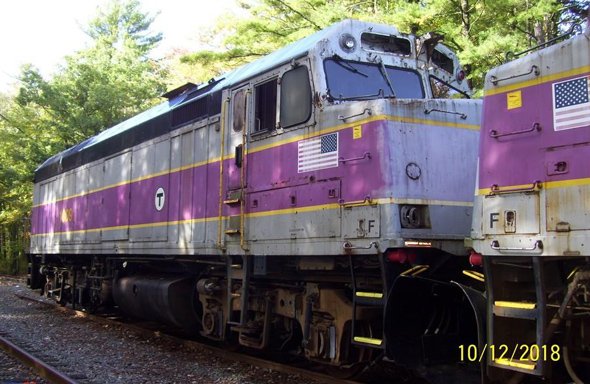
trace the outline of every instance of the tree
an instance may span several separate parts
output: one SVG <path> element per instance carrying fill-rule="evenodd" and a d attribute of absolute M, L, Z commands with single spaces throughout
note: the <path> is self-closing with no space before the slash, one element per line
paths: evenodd
<path fill-rule="evenodd" d="M 121 121 L 154 104 L 157 100 L 157 96 L 165 92 L 165 69 L 147 56 L 161 39 L 161 34 L 149 34 L 149 26 L 154 19 L 140 12 L 138 0 L 123 2 L 117 0 L 112 2 L 109 7 L 90 22 L 86 32 L 93 40 L 93 46 L 66 58 L 65 66 L 49 81 L 45 81 L 33 67 L 24 68 L 21 78 L 23 85 L 16 100 L 22 106 L 33 106 L 47 111 L 39 123 L 47 129 L 53 129 L 62 140 L 64 149 Z"/>
<path fill-rule="evenodd" d="M 3 138 L 0 142 L 0 237 L 0 270 L 3 260 L 23 253 L 23 246 L 8 246 L 25 237 L 27 230 L 26 219 L 31 211 L 32 201 L 32 182 L 34 169 L 47 158 L 153 105 L 165 90 L 166 69 L 148 56 L 161 39 L 161 34 L 152 34 L 149 29 L 153 18 L 140 11 L 138 0 L 114 0 L 91 21 L 85 31 L 92 38 L 92 44 L 88 48 L 65 58 L 65 64 L 49 79 L 45 79 L 34 66 L 28 65 L 22 68 L 20 78 L 22 85 L 15 98 L 0 98 L 0 133 Z"/>
<path fill-rule="evenodd" d="M 219 29 L 230 31 L 221 50 L 200 52 L 187 55 L 183 58 L 184 62 L 202 66 L 217 74 L 271 52 L 278 48 L 345 18 L 352 18 L 395 25 L 400 31 L 421 34 L 434 31 L 444 34 L 446 44 L 456 51 L 463 64 L 467 64 L 472 70 L 469 76 L 476 91 L 481 95 L 484 74 L 492 67 L 504 62 L 507 52 L 517 52 L 548 40 L 558 35 L 572 23 L 583 21 L 587 0 L 496 0 L 492 1 L 476 0 L 269 0 L 253 1 L 243 0 L 240 5 L 253 16 L 244 20 L 231 20 L 220 24 Z"/>

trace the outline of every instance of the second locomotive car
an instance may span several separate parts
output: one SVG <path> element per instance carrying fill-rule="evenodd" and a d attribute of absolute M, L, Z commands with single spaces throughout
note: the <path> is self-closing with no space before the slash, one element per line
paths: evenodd
<path fill-rule="evenodd" d="M 128 313 L 177 325 L 215 340 L 232 341 L 251 348 L 288 351 L 345 371 L 383 355 L 410 366 L 456 364 L 458 345 L 478 342 L 477 323 L 472 307 L 479 298 L 457 282 L 465 282 L 466 254 L 462 243 L 470 228 L 481 102 L 469 99 L 470 91 L 456 56 L 433 34 L 420 37 L 400 33 L 392 27 L 348 19 L 201 86 L 188 84 L 165 95 L 169 100 L 45 161 L 35 173 L 29 284 L 62 302 L 93 309 L 114 303 Z"/>
<path fill-rule="evenodd" d="M 587 164 L 590 152 L 590 28 L 584 32 L 557 44 L 541 49 L 493 69 L 486 77 L 479 166 L 479 181 L 475 203 L 472 242 L 475 251 L 483 255 L 487 297 L 487 375 L 492 382 L 520 382 L 524 377 L 542 379 L 554 383 L 572 382 L 581 383 L 590 381 L 590 299 L 588 295 L 590 288 L 589 238 L 590 234 L 590 169 Z"/>

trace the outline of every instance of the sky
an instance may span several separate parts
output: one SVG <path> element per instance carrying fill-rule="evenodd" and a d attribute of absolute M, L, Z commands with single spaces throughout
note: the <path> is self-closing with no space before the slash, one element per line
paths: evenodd
<path fill-rule="evenodd" d="M 22 65 L 29 63 L 38 68 L 45 77 L 55 72 L 65 56 L 85 48 L 90 41 L 81 29 L 97 14 L 97 8 L 108 3 L 108 0 L 19 0 L 17 1 L 2 1 L 0 7 L 0 92 L 7 92 L 14 88 Z M 175 49 L 194 51 L 199 50 L 198 31 L 213 26 L 219 16 L 232 10 L 237 0 L 140 0 L 142 11 L 154 15 L 159 12 L 151 28 L 153 32 L 163 32 L 163 39 L 156 53 L 162 55 Z"/>

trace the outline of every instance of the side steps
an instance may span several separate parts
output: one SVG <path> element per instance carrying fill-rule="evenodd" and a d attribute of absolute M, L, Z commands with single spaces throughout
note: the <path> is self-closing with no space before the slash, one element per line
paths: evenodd
<path fill-rule="evenodd" d="M 545 376 L 548 362 L 543 356 L 551 353 L 546 344 L 549 337 L 547 333 L 549 316 L 547 312 L 547 291 L 545 273 L 545 267 L 546 261 L 540 256 L 510 259 L 495 257 L 487 257 L 483 259 L 486 264 L 486 279 L 488 298 L 488 337 L 487 344 L 494 347 L 494 351 L 488 351 L 488 362 L 489 366 L 540 376 Z"/>
<path fill-rule="evenodd" d="M 384 317 L 384 309 L 388 291 L 385 282 L 385 272 L 383 255 L 378 255 L 380 278 L 367 281 L 367 277 L 372 274 L 367 269 L 359 260 L 367 260 L 367 255 L 350 255 L 349 256 L 349 262 L 351 273 L 352 288 L 353 288 L 351 336 L 351 343 L 358 346 L 379 349 L 385 349 L 385 335 L 383 331 L 383 326 L 375 335 L 364 320 L 359 319 L 360 312 L 366 310 L 375 311 L 377 316 L 382 320 Z"/>

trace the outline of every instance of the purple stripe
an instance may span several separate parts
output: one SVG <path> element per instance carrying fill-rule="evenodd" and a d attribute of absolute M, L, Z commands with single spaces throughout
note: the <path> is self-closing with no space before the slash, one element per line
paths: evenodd
<path fill-rule="evenodd" d="M 373 121 L 362 126 L 362 138 L 354 140 L 352 127 L 339 131 L 338 157 L 349 161 L 338 161 L 338 167 L 298 173 L 298 141 L 260 151 L 247 154 L 244 164 L 247 176 L 245 213 L 254 213 L 363 200 L 368 196 L 374 199 L 392 197 L 412 197 L 432 199 L 461 200 L 470 195 L 470 190 L 460 185 L 445 189 L 433 187 L 416 197 L 407 186 L 407 177 L 404 170 L 402 181 L 393 176 L 392 158 L 399 162 L 404 169 L 410 155 L 398 153 L 404 148 L 391 148 L 392 137 L 409 128 L 403 123 L 384 121 Z M 33 234 L 163 222 L 217 217 L 219 204 L 219 162 L 217 162 L 164 175 L 34 208 Z M 235 159 L 229 159 L 224 162 L 224 190 L 239 189 L 241 170 L 235 166 Z M 431 146 L 438 147 L 444 135 L 463 139 L 464 130 L 419 126 L 418 129 L 433 135 L 440 135 L 440 139 L 428 139 Z M 155 193 L 160 186 L 166 190 L 166 202 L 163 210 L 157 211 L 155 207 Z M 61 223 L 60 214 L 66 208 L 72 208 L 74 220 L 70 223 Z M 223 215 L 238 215 L 241 208 L 237 205 L 223 205 Z M 429 164 L 423 163 L 424 171 Z M 224 193 L 223 199 L 228 199 L 228 195 Z"/>
<path fill-rule="evenodd" d="M 576 144 L 587 143 L 589 140 L 590 126 L 585 127 L 555 131 L 553 124 L 553 104 L 552 83 L 545 83 L 521 89 L 522 107 L 507 110 L 507 92 L 484 97 L 483 121 L 480 140 L 479 188 L 489 188 L 495 184 L 499 186 L 528 185 L 536 181 L 553 181 L 585 178 L 590 177 L 590 168 L 576 165 L 587 155 L 588 150 L 582 146 L 572 146 Z M 567 172 L 557 174 L 553 169 L 558 161 L 569 162 Z M 534 123 L 540 124 L 541 131 L 533 130 L 529 132 L 505 136 L 508 133 L 532 129 Z M 496 138 L 490 136 L 491 131 L 504 136 Z"/>
<path fill-rule="evenodd" d="M 148 179 L 37 207 L 33 208 L 33 234 L 98 228 L 206 218 L 218 216 L 219 162 L 205 165 Z M 297 174 L 298 143 L 294 142 L 282 146 L 248 154 L 245 160 L 247 175 L 247 191 L 253 195 L 260 191 L 272 190 L 264 206 L 266 211 L 293 208 L 290 189 L 300 191 L 296 206 L 301 207 L 334 203 L 340 199 L 347 201 L 363 200 L 367 194 L 378 199 L 376 193 L 384 185 L 378 158 L 353 162 L 333 168 Z M 365 125 L 362 139 L 353 141 L 351 128 L 339 132 L 341 143 L 340 157 L 346 158 L 357 157 L 370 150 L 375 155 L 381 133 L 376 132 L 381 123 L 376 122 Z M 224 189 L 239 189 L 241 169 L 235 167 L 234 159 L 227 159 L 224 164 L 225 176 Z M 166 192 L 166 203 L 164 209 L 158 212 L 154 205 L 155 191 L 162 186 Z M 325 180 L 341 178 L 342 192 L 337 191 L 336 201 L 331 190 L 312 185 L 326 186 Z M 59 215 L 65 208 L 72 208 L 74 221 L 63 225 Z M 239 205 L 223 207 L 223 215 L 239 215 Z M 246 212 L 261 212 L 260 208 L 252 208 L 246 203 Z M 296 185 L 308 185 L 301 189 Z M 131 195 L 131 205 L 127 197 Z"/>

